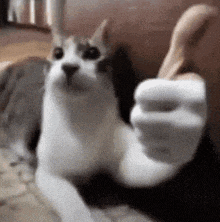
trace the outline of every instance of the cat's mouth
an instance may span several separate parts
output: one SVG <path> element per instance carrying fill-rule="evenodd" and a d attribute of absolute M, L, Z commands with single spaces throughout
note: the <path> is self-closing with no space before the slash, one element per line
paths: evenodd
<path fill-rule="evenodd" d="M 94 90 L 96 84 L 94 84 L 96 83 L 87 77 L 89 76 L 85 75 L 76 73 L 75 75 L 69 77 L 65 75 L 61 75 L 63 76 L 56 80 L 56 86 L 58 86 L 59 90 L 60 90 L 69 94 L 80 96 L 83 95 L 83 96 Z"/>
<path fill-rule="evenodd" d="M 70 93 L 79 94 L 84 94 L 89 91 L 89 90 L 88 86 L 87 86 L 80 81 L 76 81 L 78 80 L 71 78 L 73 79 L 66 79 L 65 86 L 66 90 Z"/>

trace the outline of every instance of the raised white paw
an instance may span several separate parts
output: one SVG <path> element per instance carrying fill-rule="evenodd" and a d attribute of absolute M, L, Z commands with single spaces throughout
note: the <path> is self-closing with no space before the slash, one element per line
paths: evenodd
<path fill-rule="evenodd" d="M 164 162 L 184 164 L 192 159 L 195 153 L 205 125 L 207 116 L 207 109 L 206 98 L 205 81 L 199 81 L 185 80 L 173 81 L 158 79 L 144 81 L 140 84 L 135 92 L 135 99 L 136 103 L 131 113 L 131 122 L 139 139 L 146 148 L 145 152 L 147 156 L 156 160 Z"/>

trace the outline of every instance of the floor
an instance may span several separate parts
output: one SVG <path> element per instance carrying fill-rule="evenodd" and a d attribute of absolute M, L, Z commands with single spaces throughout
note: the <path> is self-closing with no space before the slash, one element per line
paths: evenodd
<path fill-rule="evenodd" d="M 0 62 L 8 61 L 12 61 L 14 62 L 23 58 L 32 56 L 47 57 L 50 51 L 51 47 L 51 38 L 50 34 L 37 31 L 29 30 L 25 30 L 11 27 L 9 28 L 0 29 Z"/>

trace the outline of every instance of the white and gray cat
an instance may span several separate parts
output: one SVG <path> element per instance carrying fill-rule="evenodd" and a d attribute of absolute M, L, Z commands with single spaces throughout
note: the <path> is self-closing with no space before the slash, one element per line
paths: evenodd
<path fill-rule="evenodd" d="M 20 160 L 25 160 L 31 163 L 37 162 L 34 155 L 36 146 L 40 135 L 41 115 L 42 100 L 44 91 L 44 83 L 45 79 L 44 72 L 45 66 L 49 68 L 50 62 L 45 59 L 43 59 L 36 57 L 31 57 L 20 62 L 14 63 L 1 72 L 0 79 L 0 88 L 1 120 L 1 127 L 5 130 L 7 137 L 7 146 L 13 150 L 18 156 Z"/>
<path fill-rule="evenodd" d="M 108 43 L 108 22 L 105 20 L 90 39 L 79 38 L 75 37 L 63 38 L 62 47 L 55 47 L 52 56 L 52 64 L 50 70 L 46 75 L 45 90 L 42 113 L 42 131 L 37 150 L 38 166 L 36 173 L 36 183 L 43 193 L 51 202 L 60 215 L 63 221 L 67 222 L 74 221 L 93 221 L 88 207 L 83 200 L 74 184 L 68 179 L 80 176 L 86 179 L 90 177 L 95 173 L 102 171 L 112 175 L 117 181 L 128 186 L 153 186 L 170 178 L 177 173 L 181 166 L 191 159 L 196 149 L 189 148 L 189 153 L 180 152 L 180 156 L 176 153 L 179 149 L 169 150 L 169 144 L 163 143 L 163 135 L 159 140 L 158 146 L 152 140 L 147 144 L 141 142 L 138 127 L 134 129 L 123 122 L 119 114 L 118 100 L 114 90 L 113 75 L 110 62 L 111 52 Z M 181 93 L 187 93 L 194 85 L 200 96 L 203 89 L 203 83 L 193 82 L 185 91 L 184 87 L 190 84 L 185 81 L 182 85 Z M 154 93 L 156 88 L 163 83 L 169 94 L 170 82 L 165 80 L 157 80 L 149 83 L 147 89 L 151 88 Z M 139 124 L 138 105 L 132 112 L 132 121 Z M 138 95 L 142 91 L 143 83 L 136 92 L 136 98 L 143 97 Z M 152 123 L 159 129 L 160 122 L 156 121 Z M 167 122 L 161 122 L 162 129 L 171 119 Z M 177 90 L 177 86 L 171 86 L 171 91 Z M 181 110 L 174 118 L 184 114 Z"/>
<path fill-rule="evenodd" d="M 131 121 L 134 128 L 124 123 L 120 117 L 118 100 L 114 85 L 114 71 L 112 64 L 112 54 L 108 39 L 108 22 L 105 20 L 90 39 L 63 36 L 62 46 L 54 44 L 50 61 L 43 60 L 27 62 L 14 68 L 10 67 L 1 75 L 1 101 L 4 112 L 4 124 L 9 133 L 9 146 L 16 150 L 20 150 L 20 154 L 29 158 L 27 151 L 28 144 L 33 133 L 40 134 L 40 139 L 37 146 L 37 153 L 38 165 L 36 173 L 36 182 L 43 194 L 49 199 L 60 215 L 63 221 L 93 221 L 89 209 L 78 192 L 76 186 L 68 179 L 80 176 L 87 179 L 97 172 L 102 171 L 109 173 L 119 182 L 128 186 L 153 186 L 170 178 L 186 163 L 192 159 L 206 119 L 205 113 L 193 108 L 193 104 L 205 104 L 204 85 L 202 81 L 184 81 L 175 83 L 165 80 L 154 80 L 143 82 L 137 89 L 135 93 L 136 104 L 131 114 Z M 184 142 L 181 132 L 189 131 L 192 121 L 194 119 L 191 135 L 194 131 L 197 139 Z M 188 125 L 184 125 L 184 117 L 185 113 L 189 119 Z M 38 71 L 34 75 L 34 66 L 38 67 Z M 141 114 L 145 110 L 149 115 Z M 149 138 L 148 143 L 143 137 Z M 30 81 L 25 81 L 26 77 Z"/>
<path fill-rule="evenodd" d="M 117 180 L 128 185 L 153 185 L 170 177 L 176 167 L 168 164 L 155 161 L 143 155 L 143 148 L 135 135 L 132 128 L 124 123 L 121 119 L 119 112 L 118 96 L 125 96 L 125 101 L 128 97 L 119 86 L 124 85 L 131 87 L 131 96 L 134 90 L 128 80 L 130 74 L 123 80 L 117 81 L 113 69 L 118 68 L 116 72 L 119 75 L 129 70 L 127 66 L 122 70 L 117 66 L 111 64 L 122 57 L 115 58 L 108 44 L 108 30 L 107 21 L 104 21 L 95 33 L 91 39 L 72 37 L 67 38 L 63 37 L 63 42 L 62 46 L 54 44 L 50 61 L 38 58 L 30 58 L 21 62 L 11 65 L 1 73 L 0 85 L 1 91 L 0 97 L 2 117 L 2 124 L 8 136 L 8 146 L 12 149 L 21 157 L 31 162 L 35 157 L 29 150 L 34 150 L 38 143 L 37 156 L 38 167 L 36 174 L 36 182 L 44 194 L 52 203 L 60 214 L 63 221 L 92 221 L 89 210 L 83 201 L 76 188 L 67 178 L 78 176 L 87 179 L 99 170 L 112 174 Z M 113 86 L 117 86 L 117 91 Z"/>

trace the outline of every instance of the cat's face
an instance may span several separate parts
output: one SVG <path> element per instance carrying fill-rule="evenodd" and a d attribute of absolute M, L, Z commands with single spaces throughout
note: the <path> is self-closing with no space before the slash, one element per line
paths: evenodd
<path fill-rule="evenodd" d="M 53 86 L 61 92 L 76 95 L 85 95 L 89 93 L 101 90 L 111 88 L 111 67 L 110 50 L 104 38 L 104 31 L 103 26 L 101 32 L 99 27 L 97 35 L 97 31 L 91 39 L 81 38 L 72 36 L 68 38 L 63 38 L 62 46 L 55 46 L 52 51 L 51 59 L 52 63 L 51 69 L 47 75 L 47 85 Z"/>

